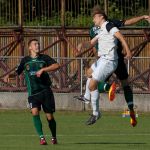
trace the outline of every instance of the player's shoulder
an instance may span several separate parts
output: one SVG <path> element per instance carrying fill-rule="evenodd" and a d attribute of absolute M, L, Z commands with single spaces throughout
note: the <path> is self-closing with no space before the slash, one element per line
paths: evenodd
<path fill-rule="evenodd" d="M 108 32 L 113 28 L 116 26 L 111 22 L 108 21 L 106 25 L 106 29 Z"/>
<path fill-rule="evenodd" d="M 47 59 L 52 58 L 48 55 L 44 54 L 39 54 L 39 58 L 43 59 Z"/>
<path fill-rule="evenodd" d="M 29 61 L 31 58 L 30 56 L 25 56 L 20 60 L 25 63 Z"/>
<path fill-rule="evenodd" d="M 53 60 L 53 58 L 48 55 L 44 54 L 39 54 L 39 59 L 46 62 L 52 62 Z"/>
<path fill-rule="evenodd" d="M 115 27 L 119 28 L 124 26 L 125 22 L 125 20 L 121 20 L 113 19 L 114 20 L 110 20 L 108 21 L 113 23 Z"/>

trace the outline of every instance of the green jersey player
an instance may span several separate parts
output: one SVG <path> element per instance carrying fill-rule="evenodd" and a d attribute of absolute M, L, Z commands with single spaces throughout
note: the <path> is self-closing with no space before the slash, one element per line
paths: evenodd
<path fill-rule="evenodd" d="M 50 87 L 51 85 L 51 81 L 48 72 L 53 71 L 59 68 L 59 64 L 53 59 L 47 55 L 41 54 L 39 54 L 39 47 L 40 49 L 39 43 L 37 39 L 33 39 L 28 42 L 29 56 L 24 56 L 26 57 L 22 58 L 21 62 L 17 68 L 16 70 L 16 74 L 19 75 L 23 72 L 25 77 L 28 93 L 28 100 L 32 115 L 35 128 L 40 138 L 40 144 L 42 145 L 46 145 L 47 143 L 43 133 L 42 127 L 42 123 L 40 118 L 40 114 L 41 106 L 45 113 L 48 123 L 49 128 L 51 132 L 52 137 L 51 142 L 53 144 L 57 144 L 56 133 L 56 121 L 55 121 L 53 113 L 55 112 L 55 102 L 53 93 Z"/>

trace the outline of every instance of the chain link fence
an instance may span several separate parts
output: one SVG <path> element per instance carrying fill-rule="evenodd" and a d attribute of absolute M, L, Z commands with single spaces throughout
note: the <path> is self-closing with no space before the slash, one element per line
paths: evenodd
<path fill-rule="evenodd" d="M 87 63 L 89 67 L 94 61 L 95 63 L 96 59 L 94 58 L 54 58 L 57 62 L 61 64 L 61 68 L 57 71 L 51 72 L 49 73 L 51 78 L 53 82 L 52 87 L 55 93 L 56 92 L 65 93 L 78 92 L 83 93 L 85 89 L 86 77 L 87 67 Z M 134 57 L 132 60 L 127 62 L 127 66 L 129 73 L 129 80 L 132 87 L 134 93 L 150 93 L 150 57 Z M 20 91 L 26 91 L 26 88 L 24 79 L 23 75 L 19 77 L 14 76 L 13 73 L 17 64 L 19 64 L 21 58 L 19 57 L 0 57 L 1 64 L 3 61 L 4 63 L 10 66 L 10 70 L 6 70 L 10 72 L 9 83 L 5 83 L 3 82 L 3 78 L 5 75 L 5 71 L 4 73 L 3 68 L 0 68 L 0 91 L 13 91 L 11 92 Z M 122 91 L 120 84 L 120 83 L 115 76 L 112 76 L 112 78 L 110 78 L 110 83 L 113 79 L 114 80 L 118 83 L 118 87 L 119 91 L 118 92 Z"/>
<path fill-rule="evenodd" d="M 63 95 L 77 95 L 84 94 L 86 81 L 87 64 L 90 65 L 94 62 L 96 61 L 96 59 L 86 57 L 88 58 L 54 58 L 56 61 L 60 63 L 62 67 L 58 70 L 54 72 L 50 72 L 49 74 L 51 78 L 52 82 L 52 88 L 54 92 L 57 96 L 58 100 L 57 106 L 59 106 L 61 110 L 64 105 L 64 103 L 63 98 L 67 98 L 69 99 L 69 97 Z M 20 61 L 22 57 L 0 57 L 0 64 L 3 60 L 6 64 L 10 64 L 9 73 L 10 71 L 9 82 L 10 83 L 7 83 L 3 82 L 3 78 L 5 74 L 5 73 L 1 67 L 0 69 L 0 108 L 26 108 L 28 107 L 27 96 L 28 96 L 24 78 L 23 73 L 20 77 L 12 75 L 15 69 L 15 68 Z M 137 57 L 132 59 L 132 60 L 127 62 L 127 65 L 129 73 L 129 78 L 130 84 L 136 97 L 148 97 L 150 93 L 150 66 L 149 68 L 150 61 L 150 57 Z M 82 110 L 85 110 L 85 106 L 80 103 L 76 103 L 76 101 L 72 101 L 68 100 L 68 104 L 66 103 L 66 99 L 65 100 L 65 105 L 67 110 L 69 104 L 74 105 L 73 107 L 82 108 Z M 114 80 L 117 84 L 117 92 L 121 94 L 121 96 L 123 91 L 122 89 L 119 80 L 113 75 L 110 79 L 110 83 Z M 120 108 L 119 103 L 115 106 Z M 147 66 L 141 64 L 147 63 Z M 119 95 L 116 97 L 120 99 Z M 70 105 L 71 109 L 75 109 L 73 108 Z M 141 103 L 140 100 L 139 103 Z"/>

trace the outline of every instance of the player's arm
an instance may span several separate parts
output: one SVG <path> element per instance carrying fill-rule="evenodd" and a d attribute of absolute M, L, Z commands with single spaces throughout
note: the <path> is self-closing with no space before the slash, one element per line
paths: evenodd
<path fill-rule="evenodd" d="M 146 21 L 150 22 L 150 16 L 146 15 L 141 16 L 135 17 L 134 17 L 130 19 L 125 20 L 124 25 L 126 26 L 135 24 L 140 21 L 142 20 L 146 20 Z"/>
<path fill-rule="evenodd" d="M 122 45 L 126 52 L 126 57 L 127 59 L 131 59 L 132 55 L 131 56 L 131 52 L 127 43 L 124 37 L 120 32 L 121 31 L 116 32 L 114 35 L 122 44 Z"/>
<path fill-rule="evenodd" d="M 92 41 L 86 41 L 79 44 L 78 44 L 77 48 L 79 52 L 83 49 L 81 48 L 86 48 L 87 49 L 91 47 L 95 47 L 94 46 L 97 42 L 98 39 L 97 36 L 92 39 L 90 40 Z"/>
<path fill-rule="evenodd" d="M 11 74 L 11 76 L 16 76 L 21 74 L 22 73 L 24 69 L 24 65 L 25 63 L 24 59 L 22 59 L 19 65 L 17 65 L 14 72 L 9 74 L 8 74 L 3 78 L 4 82 L 9 82 L 9 78 Z"/>
<path fill-rule="evenodd" d="M 45 67 L 36 72 L 37 77 L 40 77 L 43 72 L 48 72 L 56 70 L 61 66 L 57 63 L 56 63 L 54 64 L 53 64 L 47 67 Z"/>
<path fill-rule="evenodd" d="M 47 66 L 42 68 L 38 71 L 36 72 L 36 76 L 39 77 L 40 77 L 43 72 L 50 72 L 56 70 L 60 67 L 59 63 L 58 63 L 53 59 L 48 56 L 45 56 L 45 61 L 47 62 Z"/>

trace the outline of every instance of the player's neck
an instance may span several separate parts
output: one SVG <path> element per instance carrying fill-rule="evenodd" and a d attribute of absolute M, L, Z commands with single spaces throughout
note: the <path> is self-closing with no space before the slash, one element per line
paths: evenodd
<path fill-rule="evenodd" d="M 104 22 L 106 22 L 106 20 L 104 19 L 102 19 L 99 25 L 101 27 Z"/>
<path fill-rule="evenodd" d="M 32 58 L 36 58 L 40 55 L 37 53 L 30 53 L 30 57 Z"/>

